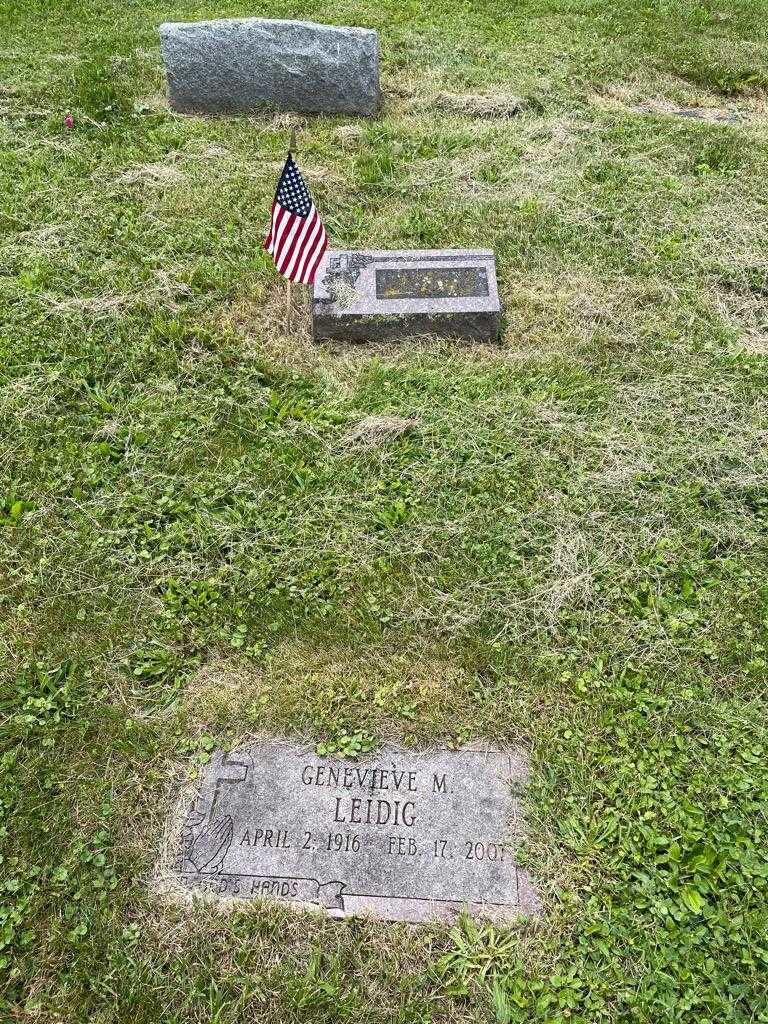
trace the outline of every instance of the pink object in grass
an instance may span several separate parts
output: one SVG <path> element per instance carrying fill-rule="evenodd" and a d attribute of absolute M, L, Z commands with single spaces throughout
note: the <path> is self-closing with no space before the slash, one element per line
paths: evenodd
<path fill-rule="evenodd" d="M 74 120 L 72 115 L 67 115 L 64 122 L 67 129 L 72 129 L 74 126 Z"/>

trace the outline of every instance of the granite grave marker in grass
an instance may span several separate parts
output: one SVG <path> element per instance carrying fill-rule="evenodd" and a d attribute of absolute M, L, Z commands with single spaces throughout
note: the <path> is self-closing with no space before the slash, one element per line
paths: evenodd
<path fill-rule="evenodd" d="M 464 907 L 474 914 L 502 921 L 537 913 L 540 905 L 528 874 L 515 861 L 523 830 L 521 795 L 527 772 L 522 752 L 484 749 L 440 750 L 419 753 L 386 746 L 376 756 L 355 760 L 336 760 L 284 742 L 263 740 L 225 755 L 218 751 L 204 771 L 197 799 L 185 820 L 174 869 L 185 887 L 240 899 L 272 898 L 321 909 L 336 918 L 364 914 L 392 920 L 421 921 L 452 920 Z"/>
<path fill-rule="evenodd" d="M 341 251 L 328 250 L 318 268 L 313 297 L 313 332 L 315 340 L 366 341 L 398 339 L 424 334 L 479 340 L 496 340 L 500 332 L 501 312 L 496 277 L 495 256 L 490 250 Z"/>
<path fill-rule="evenodd" d="M 161 45 L 166 66 L 170 106 L 175 110 L 188 113 L 236 113 L 268 108 L 305 112 L 375 114 L 380 100 L 378 34 L 375 30 L 315 24 L 300 21 L 239 18 L 183 23 L 166 23 L 160 26 Z"/>

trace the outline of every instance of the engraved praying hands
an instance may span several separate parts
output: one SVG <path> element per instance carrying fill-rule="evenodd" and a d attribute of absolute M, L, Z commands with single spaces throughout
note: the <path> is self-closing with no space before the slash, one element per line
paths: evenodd
<path fill-rule="evenodd" d="M 206 870 L 213 874 L 222 870 L 223 863 L 232 841 L 234 829 L 232 818 L 228 814 L 214 820 L 194 839 L 187 857 L 200 872 Z"/>

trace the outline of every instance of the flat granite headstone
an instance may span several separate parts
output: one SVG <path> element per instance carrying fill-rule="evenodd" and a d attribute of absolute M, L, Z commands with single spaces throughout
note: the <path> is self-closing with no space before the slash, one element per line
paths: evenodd
<path fill-rule="evenodd" d="M 227 754 L 216 752 L 203 774 L 198 796 L 183 825 L 174 870 L 186 888 L 242 899 L 271 898 L 320 909 L 337 918 L 365 914 L 391 920 L 420 921 L 452 920 L 460 910 L 502 921 L 539 912 L 540 905 L 528 874 L 516 864 L 515 854 L 523 833 L 521 795 L 528 771 L 522 753 L 480 749 L 444 750 L 416 753 L 389 746 L 373 757 L 352 761 L 327 758 L 281 741 L 261 741 Z"/>
<path fill-rule="evenodd" d="M 315 340 L 365 341 L 394 339 L 426 334 L 481 340 L 496 340 L 500 332 L 501 314 L 494 253 L 488 250 L 339 251 L 328 249 L 321 262 L 315 279 L 313 305 L 313 332 Z"/>
<path fill-rule="evenodd" d="M 728 111 L 697 108 L 682 107 L 674 110 L 673 113 L 678 116 L 698 120 L 723 122 L 724 123 L 738 123 L 741 119 L 737 114 L 729 113 Z"/>
<path fill-rule="evenodd" d="M 224 113 L 252 111 L 267 107 L 283 110 L 374 115 L 380 101 L 378 33 L 374 30 L 331 26 L 288 20 L 242 18 L 183 23 L 165 23 L 160 26 L 161 45 L 166 66 L 171 107 L 180 112 Z"/>
<path fill-rule="evenodd" d="M 736 124 L 741 122 L 742 118 L 739 114 L 716 108 L 690 107 L 674 107 L 656 106 L 648 104 L 640 104 L 629 108 L 635 113 L 647 115 L 664 115 L 711 123 L 725 123 Z"/>

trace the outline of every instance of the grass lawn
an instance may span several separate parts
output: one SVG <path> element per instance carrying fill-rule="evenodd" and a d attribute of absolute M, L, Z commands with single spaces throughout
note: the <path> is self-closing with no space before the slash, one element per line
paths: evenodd
<path fill-rule="evenodd" d="M 287 1022 L 768 1022 L 768 419 L 768 21 L 763 0 L 389 0 L 321 3 L 10 0 L 0 6 L 0 423 L 0 675 L 0 1020 L 50 1024 L 283 1024 Z M 531 758 L 526 859 L 546 903 L 544 918 L 508 929 L 334 922 L 268 905 L 223 910 L 152 893 L 168 812 L 214 748 L 263 732 L 299 737 L 340 749 L 390 738 L 415 746 L 482 738 L 526 747 Z M 305 306 L 286 331 L 283 286 L 260 247 L 290 128 L 299 130 L 299 160 L 336 246 L 495 247 L 506 317 L 502 345 L 468 346 L 432 339 L 383 348 L 314 347 Z M 219 119 L 175 116 L 166 110 L 157 26 L 161 21 L 255 14 L 377 27 L 381 33 L 385 108 L 376 121 L 273 115 Z M 414 419 L 411 431 L 390 438 L 358 427 L 370 415 Z M 701 122 L 673 115 L 683 105 L 705 108 Z"/>

